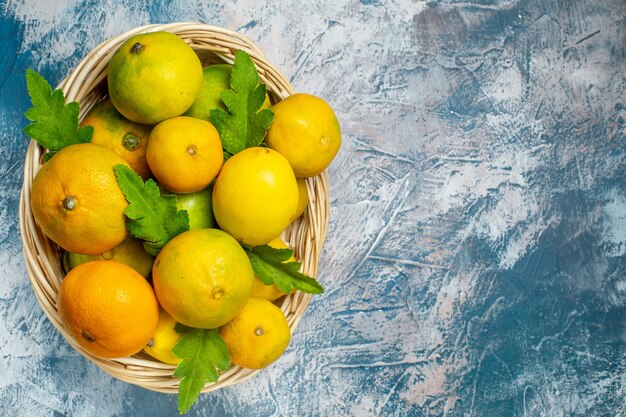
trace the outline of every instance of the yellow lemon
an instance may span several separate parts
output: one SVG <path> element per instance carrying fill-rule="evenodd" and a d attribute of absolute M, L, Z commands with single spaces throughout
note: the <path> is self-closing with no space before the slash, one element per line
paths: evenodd
<path fill-rule="evenodd" d="M 268 300 L 251 297 L 241 312 L 231 321 L 220 328 L 220 333 L 225 342 L 233 363 L 245 368 L 258 369 L 268 366 L 281 356 L 286 349 L 290 341 L 290 329 L 287 321 L 282 311 Z"/>
<path fill-rule="evenodd" d="M 163 308 L 159 308 L 159 314 L 158 323 L 154 334 L 143 350 L 145 353 L 162 362 L 170 364 L 177 364 L 182 360 L 173 354 L 172 350 L 183 335 L 174 330 L 177 324 L 176 320 L 167 313 Z"/>
<path fill-rule="evenodd" d="M 194 102 L 202 84 L 202 64 L 191 47 L 176 35 L 168 32 L 152 32 L 135 35 L 124 42 L 113 56 L 109 64 L 108 77 L 108 91 L 112 101 L 118 111 L 128 119 L 136 122 L 151 125 L 169 118 L 182 115 Z"/>
<path fill-rule="evenodd" d="M 277 152 L 264 147 L 252 147 L 239 152 L 226 161 L 216 180 L 213 190 L 213 208 L 216 221 L 220 227 L 242 243 L 253 246 L 266 244 L 278 236 L 289 224 L 293 218 L 298 204 L 298 186 L 292 170 L 287 160 Z"/>
<path fill-rule="evenodd" d="M 308 189 L 306 184 L 306 180 L 303 178 L 297 178 L 298 192 L 298 203 L 295 215 L 294 214 L 294 219 L 302 216 L 308 205 L 308 200 L 309 198 L 308 193 Z"/>
<path fill-rule="evenodd" d="M 322 99 L 312 95 L 299 93 L 291 96 L 273 106 L 274 119 L 267 133 L 266 142 L 268 146 L 285 156 L 291 165 L 296 176 L 306 178 L 317 175 L 324 171 L 332 161 L 340 148 L 341 140 L 340 127 L 333 109 Z"/>
<path fill-rule="evenodd" d="M 164 246 L 157 257 L 153 266 L 152 277 L 155 291 L 160 304 L 176 321 L 191 327 L 208 329 L 217 328 L 232 319 L 243 308 L 252 290 L 254 275 L 251 265 L 246 253 L 236 240 L 225 232 L 217 229 L 197 229 L 184 232 L 175 237 Z"/>
<path fill-rule="evenodd" d="M 208 186 L 217 175 L 223 165 L 223 152 L 219 135 L 215 127 L 207 121 L 185 116 L 179 116 L 164 121 L 155 126 L 151 132 L 146 153 L 147 161 L 152 172 L 162 186 L 175 193 L 188 193 L 200 191 Z"/>

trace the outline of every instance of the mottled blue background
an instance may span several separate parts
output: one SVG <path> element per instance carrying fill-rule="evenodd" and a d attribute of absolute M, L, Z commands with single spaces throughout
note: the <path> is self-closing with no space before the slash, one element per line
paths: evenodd
<path fill-rule="evenodd" d="M 194 20 L 238 30 L 261 47 L 268 59 L 289 78 L 296 90 L 322 96 L 335 108 L 342 125 L 344 146 L 330 169 L 332 218 L 318 277 L 328 291 L 314 299 L 283 358 L 245 383 L 202 396 L 189 416 L 626 416 L 626 169 L 625 104 L 626 6 L 623 0 L 340 1 L 144 1 L 6 0 L 0 3 L 0 123 L 2 163 L 0 170 L 0 414 L 15 416 L 176 416 L 176 397 L 152 392 L 114 380 L 70 348 L 45 317 L 32 292 L 21 255 L 17 210 L 27 140 L 21 130 L 29 103 L 24 82 L 25 68 L 34 68 L 56 85 L 97 43 L 141 24 Z"/>

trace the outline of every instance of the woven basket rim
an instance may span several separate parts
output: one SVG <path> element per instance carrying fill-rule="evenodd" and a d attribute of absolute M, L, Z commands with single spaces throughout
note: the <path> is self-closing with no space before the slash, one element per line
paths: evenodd
<path fill-rule="evenodd" d="M 99 358 L 84 350 L 66 331 L 58 315 L 56 303 L 60 283 L 64 275 L 61 262 L 62 250 L 45 236 L 35 222 L 30 206 L 30 197 L 32 181 L 42 164 L 43 148 L 31 140 L 25 156 L 23 185 L 20 197 L 19 214 L 19 223 L 25 263 L 30 282 L 38 302 L 48 318 L 69 344 L 82 355 L 115 378 L 154 391 L 166 393 L 178 393 L 179 379 L 172 376 L 175 365 L 164 364 L 141 352 L 130 357 L 111 359 Z M 134 34 L 157 31 L 166 31 L 174 33 L 183 39 L 203 58 L 211 61 L 233 63 L 235 49 L 243 49 L 248 53 L 257 67 L 261 81 L 265 83 L 273 102 L 279 101 L 294 93 L 293 89 L 287 79 L 268 61 L 258 47 L 246 37 L 232 30 L 197 22 L 179 22 L 166 24 L 152 24 L 137 27 L 104 41 L 86 55 L 75 68 L 57 87 L 63 89 L 67 102 L 74 101 L 80 103 L 80 119 L 97 102 L 104 98 L 104 93 L 98 89 L 106 78 L 109 59 L 122 42 Z M 319 259 L 329 223 L 330 212 L 328 175 L 325 171 L 317 176 L 305 180 L 309 194 L 309 203 L 304 215 L 289 226 L 282 236 L 302 264 L 302 272 L 316 278 Z M 286 315 L 292 334 L 298 325 L 311 299 L 311 295 L 297 291 L 282 298 L 279 306 Z M 206 383 L 201 392 L 207 392 L 241 382 L 260 371 L 234 366 L 222 373 L 217 383 Z"/>

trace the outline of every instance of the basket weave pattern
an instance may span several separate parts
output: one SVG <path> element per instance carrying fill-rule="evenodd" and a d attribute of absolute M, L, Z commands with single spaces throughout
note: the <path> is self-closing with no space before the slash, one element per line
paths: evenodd
<path fill-rule="evenodd" d="M 130 357 L 114 359 L 103 359 L 89 354 L 68 334 L 59 318 L 57 307 L 57 296 L 64 274 L 61 260 L 62 250 L 42 234 L 33 217 L 30 207 L 32 181 L 42 164 L 43 149 L 32 140 L 26 154 L 24 169 L 24 179 L 19 208 L 19 222 L 26 268 L 38 301 L 48 318 L 69 343 L 79 352 L 115 378 L 158 392 L 178 393 L 179 379 L 171 377 L 176 365 L 164 364 L 142 353 Z M 223 63 L 233 63 L 235 50 L 241 49 L 248 53 L 257 67 L 261 81 L 266 84 L 273 104 L 294 93 L 292 87 L 282 74 L 267 61 L 261 51 L 247 39 L 238 33 L 201 23 L 175 23 L 163 25 L 149 25 L 136 28 L 104 42 L 91 51 L 59 86 L 64 91 L 67 102 L 74 101 L 80 103 L 80 118 L 84 117 L 91 107 L 106 96 L 106 79 L 109 61 L 119 46 L 129 37 L 139 33 L 158 31 L 172 32 L 187 42 L 196 52 L 204 64 Z M 329 221 L 328 175 L 324 172 L 316 177 L 306 180 L 309 194 L 309 205 L 303 216 L 291 224 L 282 236 L 287 244 L 294 249 L 296 258 L 302 262 L 302 272 L 311 276 L 317 276 L 318 262 Z M 283 299 L 280 306 L 285 315 L 293 334 L 311 299 L 311 295 L 297 291 Z M 221 374 L 218 382 L 206 384 L 201 392 L 207 392 L 243 381 L 259 371 L 232 366 L 229 370 Z"/>

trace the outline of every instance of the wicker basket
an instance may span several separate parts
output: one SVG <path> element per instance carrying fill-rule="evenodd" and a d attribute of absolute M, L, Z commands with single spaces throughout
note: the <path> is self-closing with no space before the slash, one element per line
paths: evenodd
<path fill-rule="evenodd" d="M 115 378 L 158 392 L 178 393 L 179 379 L 171 376 L 175 366 L 159 362 L 142 353 L 120 359 L 103 359 L 89 354 L 66 332 L 57 312 L 57 296 L 61 281 L 64 275 L 61 262 L 62 250 L 42 234 L 33 217 L 30 207 L 32 181 L 42 164 L 43 149 L 32 140 L 25 156 L 24 179 L 20 202 L 19 221 L 26 267 L 37 299 L 46 314 L 53 324 L 76 350 Z M 106 96 L 106 80 L 108 64 L 115 51 L 129 37 L 139 33 L 157 31 L 169 31 L 184 39 L 196 52 L 205 65 L 212 63 L 232 63 L 236 49 L 245 50 L 257 66 L 261 80 L 267 85 L 270 98 L 274 104 L 293 93 L 292 88 L 284 76 L 267 61 L 261 51 L 246 38 L 235 32 L 199 23 L 176 23 L 161 25 L 150 25 L 139 27 L 109 40 L 96 47 L 59 86 L 64 91 L 67 101 L 77 101 L 80 105 L 81 119 L 91 107 Z M 302 272 L 316 277 L 318 262 L 329 221 L 328 177 L 324 172 L 318 176 L 307 180 L 309 195 L 309 204 L 304 216 L 290 225 L 283 235 L 284 240 L 294 250 L 296 258 L 302 262 Z M 280 305 L 293 333 L 311 299 L 312 295 L 296 292 L 284 298 Z M 206 384 L 201 392 L 206 392 L 243 381 L 259 371 L 233 366 L 221 375 L 218 382 Z"/>

